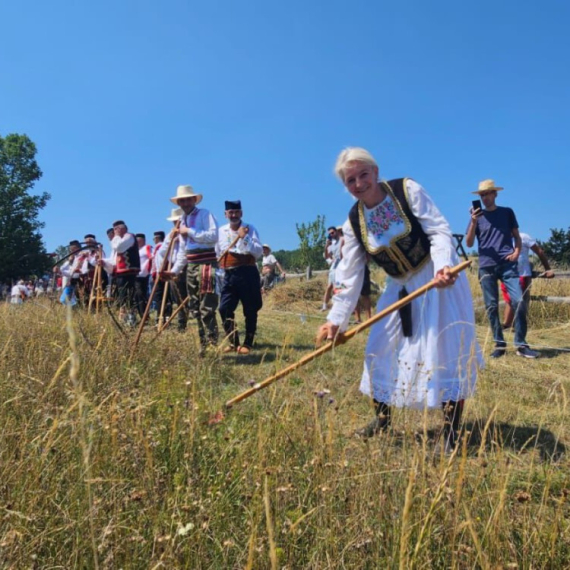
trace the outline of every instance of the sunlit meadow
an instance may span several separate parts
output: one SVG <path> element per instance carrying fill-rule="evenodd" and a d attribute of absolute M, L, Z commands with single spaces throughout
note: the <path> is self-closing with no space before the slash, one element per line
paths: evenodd
<path fill-rule="evenodd" d="M 313 350 L 324 280 L 292 281 L 270 292 L 260 315 L 257 349 L 249 356 L 211 354 L 199 359 L 197 335 L 193 327 L 183 334 L 169 328 L 159 337 L 153 329 L 146 330 L 132 359 L 133 332 L 123 337 L 105 311 L 93 316 L 40 299 L 18 307 L 2 304 L 0 311 L 0 568 L 289 568 L 498 568 L 570 568 L 570 466 L 566 447 L 570 442 L 567 393 L 570 388 L 570 305 L 533 301 L 529 319 L 529 341 L 543 353 L 536 362 L 517 357 L 513 350 L 480 373 L 476 397 L 466 403 L 462 444 L 452 457 L 441 453 L 441 412 L 396 411 L 392 432 L 364 442 L 352 434 L 372 418 L 372 404 L 358 392 L 365 333 L 226 411 L 224 402 Z M 534 295 L 570 296 L 570 280 L 535 280 Z M 478 337 L 487 355 L 493 346 L 482 309 L 477 309 Z M 475 274 L 469 273 L 476 306 L 482 303 Z"/>

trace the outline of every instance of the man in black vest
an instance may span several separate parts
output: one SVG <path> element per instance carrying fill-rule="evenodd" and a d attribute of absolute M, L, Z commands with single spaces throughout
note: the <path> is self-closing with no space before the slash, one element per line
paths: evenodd
<path fill-rule="evenodd" d="M 113 280 L 116 285 L 118 293 L 119 317 L 130 326 L 136 326 L 135 302 L 135 282 L 140 269 L 140 263 L 139 250 L 135 236 L 129 232 L 126 224 L 121 219 L 113 223 L 114 236 L 111 242 L 112 253 L 110 258 L 100 260 L 98 263 L 104 266 L 107 271 L 113 275 Z"/>

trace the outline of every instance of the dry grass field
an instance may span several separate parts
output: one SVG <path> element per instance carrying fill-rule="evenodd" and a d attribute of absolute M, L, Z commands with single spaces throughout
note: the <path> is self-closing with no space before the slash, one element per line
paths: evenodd
<path fill-rule="evenodd" d="M 568 396 L 570 389 L 570 306 L 533 302 L 529 319 L 529 341 L 543 352 L 536 362 L 516 357 L 512 347 L 506 357 L 490 362 L 480 375 L 476 397 L 466 403 L 463 444 L 453 457 L 440 453 L 441 413 L 397 410 L 392 432 L 363 443 L 352 433 L 371 419 L 371 403 L 358 392 L 365 334 L 238 404 L 222 418 L 223 402 L 313 350 L 314 333 L 324 317 L 318 312 L 324 281 L 290 282 L 270 292 L 260 316 L 257 350 L 248 356 L 211 354 L 201 360 L 197 355 L 197 335 L 193 326 L 184 334 L 168 329 L 160 336 L 145 330 L 135 358 L 128 362 L 133 335 L 121 336 L 105 313 L 92 317 L 42 300 L 19 307 L 0 306 L 0 568 L 120 568 L 279 569 L 480 568 L 529 569 L 570 567 L 570 460 L 566 448 L 570 443 Z M 570 296 L 570 280 L 535 281 L 535 294 Z M 478 336 L 487 356 L 493 347 L 482 310 L 477 310 Z M 481 299 L 475 275 L 470 275 L 476 305 Z"/>

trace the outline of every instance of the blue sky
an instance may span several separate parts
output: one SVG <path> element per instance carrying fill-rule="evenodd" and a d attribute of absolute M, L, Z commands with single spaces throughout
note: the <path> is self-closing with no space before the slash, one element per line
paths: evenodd
<path fill-rule="evenodd" d="M 52 199 L 42 214 L 47 250 L 93 231 L 101 240 L 113 219 L 125 219 L 132 231 L 148 233 L 169 227 L 170 199 L 178 184 L 191 184 L 204 195 L 203 203 L 222 223 L 224 199 L 242 199 L 244 217 L 274 249 L 294 249 L 298 243 L 294 223 L 311 221 L 323 213 L 329 224 L 343 223 L 352 201 L 332 173 L 337 153 L 346 146 L 364 146 L 374 153 L 383 178 L 410 176 L 424 185 L 457 233 L 466 230 L 469 207 L 479 180 L 492 178 L 506 190 L 499 195 L 498 204 L 514 207 L 521 229 L 540 239 L 548 239 L 551 228 L 569 228 L 570 84 L 568 69 L 570 58 L 570 3 L 565 0 L 528 1 L 448 0 L 281 2 L 105 0 L 81 2 L 35 0 L 0 4 L 0 134 L 25 133 L 36 143 L 43 176 L 35 190 L 51 192 Z"/>

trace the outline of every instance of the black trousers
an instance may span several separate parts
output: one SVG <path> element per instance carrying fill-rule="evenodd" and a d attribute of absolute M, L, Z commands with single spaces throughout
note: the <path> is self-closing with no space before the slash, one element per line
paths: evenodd
<path fill-rule="evenodd" d="M 226 269 L 220 297 L 219 313 L 222 319 L 225 333 L 234 346 L 239 346 L 239 337 L 235 325 L 235 310 L 241 300 L 245 322 L 245 346 L 252 348 L 257 326 L 257 314 L 262 306 L 261 285 L 259 272 L 256 266 L 242 266 L 231 269 Z"/>
<path fill-rule="evenodd" d="M 118 293 L 118 303 L 120 308 L 126 307 L 128 311 L 135 306 L 135 288 L 136 274 L 130 274 L 125 275 L 121 274 L 118 274 L 114 276 L 114 280 Z"/>
<path fill-rule="evenodd" d="M 149 290 L 149 282 L 150 276 L 142 277 L 137 276 L 135 283 L 135 300 L 138 313 L 141 318 L 142 318 L 148 302 Z"/>

